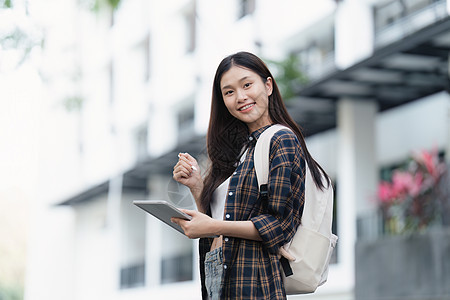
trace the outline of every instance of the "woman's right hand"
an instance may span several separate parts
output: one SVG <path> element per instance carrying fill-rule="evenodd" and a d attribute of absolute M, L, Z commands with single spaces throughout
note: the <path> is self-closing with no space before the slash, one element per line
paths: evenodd
<path fill-rule="evenodd" d="M 199 197 L 201 192 L 203 188 L 203 180 L 201 176 L 200 168 L 195 158 L 187 153 L 178 153 L 179 160 L 173 169 L 173 178 L 178 182 L 188 187 L 191 191 L 195 198 Z"/>

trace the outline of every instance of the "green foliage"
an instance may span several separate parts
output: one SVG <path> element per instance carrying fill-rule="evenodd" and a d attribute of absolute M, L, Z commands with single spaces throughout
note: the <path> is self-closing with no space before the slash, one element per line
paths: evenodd
<path fill-rule="evenodd" d="M 299 57 L 295 54 L 290 53 L 285 59 L 280 61 L 266 60 L 272 70 L 274 70 L 274 76 L 281 93 L 284 100 L 288 101 L 294 98 L 298 93 L 301 87 L 308 83 L 308 79 L 306 75 L 302 72 L 301 67 L 301 62 Z"/>
<path fill-rule="evenodd" d="M 121 0 L 107 0 L 107 2 L 109 5 L 113 10 L 117 9 L 119 5 Z"/>
<path fill-rule="evenodd" d="M 98 12 L 107 9 L 114 11 L 119 7 L 121 0 L 80 0 L 80 4 L 83 6 L 87 7 L 89 9 L 94 12 Z"/>
<path fill-rule="evenodd" d="M 42 46 L 44 41 L 43 34 L 36 25 L 35 27 L 33 23 L 27 16 L 25 19 L 16 17 L 16 14 L 8 14 L 7 10 L 15 10 L 14 1 L 10 0 L 0 0 L 0 18 L 9 17 L 8 25 L 0 31 L 0 48 L 15 54 L 12 61 L 8 60 L 8 65 L 15 67 L 18 67 L 27 60 L 33 48 Z"/>
<path fill-rule="evenodd" d="M 2 0 L 4 1 L 0 1 L 0 8 L 12 8 L 13 6 L 12 1 L 10 0 Z M 0 299 L 1 300 L 1 297 Z"/>
<path fill-rule="evenodd" d="M 18 286 L 10 287 L 12 286 L 4 286 L 0 284 L 0 300 L 22 300 L 23 298 L 23 288 Z"/>
<path fill-rule="evenodd" d="M 69 112 L 81 111 L 84 102 L 84 98 L 80 97 L 82 96 L 74 95 L 76 96 L 70 96 L 64 99 L 63 101 L 63 105 L 65 109 Z M 1 297 L 0 300 L 2 300 Z"/>
<path fill-rule="evenodd" d="M 23 48 L 32 47 L 33 43 L 29 40 L 27 34 L 20 29 L 16 27 L 14 30 L 7 35 L 2 37 L 1 41 L 0 39 L 1 44 L 4 49 L 10 49 Z"/>

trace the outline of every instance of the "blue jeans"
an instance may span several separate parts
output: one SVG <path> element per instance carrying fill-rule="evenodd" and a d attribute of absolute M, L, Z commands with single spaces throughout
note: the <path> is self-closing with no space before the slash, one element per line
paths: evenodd
<path fill-rule="evenodd" d="M 207 253 L 205 259 L 205 283 L 208 294 L 208 298 L 211 300 L 218 300 L 220 296 L 222 279 L 223 275 L 223 261 L 222 246 Z"/>

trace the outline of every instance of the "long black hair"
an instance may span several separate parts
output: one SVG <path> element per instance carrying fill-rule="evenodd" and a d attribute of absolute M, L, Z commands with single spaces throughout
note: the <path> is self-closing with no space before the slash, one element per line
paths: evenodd
<path fill-rule="evenodd" d="M 208 154 L 211 164 L 204 181 L 204 187 L 201 194 L 200 201 L 202 208 L 206 211 L 211 201 L 214 190 L 227 178 L 231 175 L 236 167 L 242 149 L 247 140 L 248 133 L 248 129 L 247 125 L 230 114 L 225 105 L 220 85 L 223 74 L 235 65 L 252 71 L 259 75 L 265 84 L 268 77 L 272 77 L 273 89 L 272 93 L 269 97 L 269 116 L 272 123 L 285 125 L 291 129 L 296 135 L 302 147 L 303 152 L 314 181 L 318 188 L 322 189 L 331 184 L 329 177 L 323 169 L 312 157 L 307 149 L 304 137 L 301 130 L 288 113 L 274 78 L 266 65 L 260 58 L 253 54 L 248 52 L 238 52 L 223 59 L 217 68 L 213 83 L 211 109 L 209 124 L 207 135 L 207 148 Z M 324 174 L 326 182 L 323 182 L 321 173 Z"/>

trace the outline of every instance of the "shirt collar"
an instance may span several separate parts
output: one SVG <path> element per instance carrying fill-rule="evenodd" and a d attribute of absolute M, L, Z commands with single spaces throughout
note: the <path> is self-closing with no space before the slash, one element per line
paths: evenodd
<path fill-rule="evenodd" d="M 262 127 L 251 133 L 248 138 L 249 140 L 249 142 L 255 142 L 264 131 L 271 126 L 273 125 L 271 124 Z"/>

